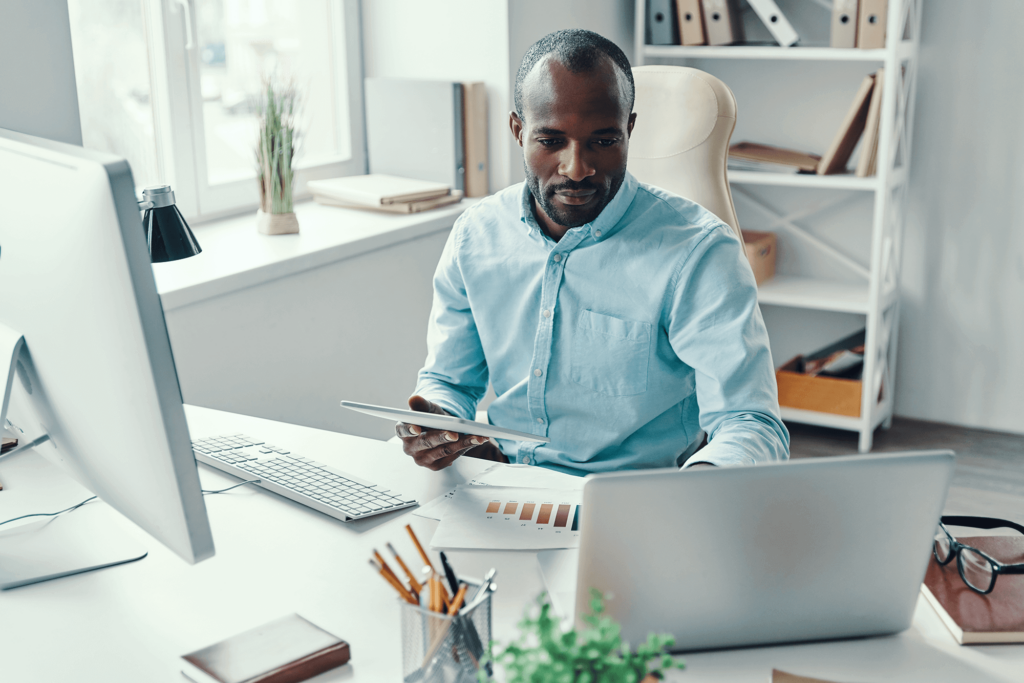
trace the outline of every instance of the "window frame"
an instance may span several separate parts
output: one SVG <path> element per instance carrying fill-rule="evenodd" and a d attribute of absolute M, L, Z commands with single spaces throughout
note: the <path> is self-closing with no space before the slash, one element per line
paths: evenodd
<path fill-rule="evenodd" d="M 206 142 L 199 77 L 199 50 L 194 38 L 198 35 L 194 0 L 143 0 L 150 61 L 150 72 L 154 122 L 160 171 L 175 191 L 178 208 L 192 224 L 256 210 L 259 205 L 255 179 L 243 179 L 215 185 L 210 183 L 207 172 Z M 367 173 L 363 95 L 360 0 L 330 0 L 333 66 L 336 82 L 335 108 L 347 113 L 350 156 L 347 160 L 308 166 L 296 165 L 293 197 L 298 200 L 311 196 L 306 184 L 310 180 Z M 189 34 L 193 37 L 192 49 L 185 48 Z M 337 37 L 344 39 L 343 49 L 339 49 Z M 186 21 L 190 22 L 190 33 L 186 29 Z"/>

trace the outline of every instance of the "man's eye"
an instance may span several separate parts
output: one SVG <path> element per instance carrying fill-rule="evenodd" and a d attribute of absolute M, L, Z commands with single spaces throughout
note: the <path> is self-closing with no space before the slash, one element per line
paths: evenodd
<path fill-rule="evenodd" d="M 597 145 L 603 147 L 608 147 L 612 146 L 619 141 L 616 139 L 599 139 L 595 141 Z"/>
<path fill-rule="evenodd" d="M 559 144 L 560 140 L 558 139 L 550 139 L 546 138 L 536 140 L 542 145 L 546 147 L 550 147 Z"/>

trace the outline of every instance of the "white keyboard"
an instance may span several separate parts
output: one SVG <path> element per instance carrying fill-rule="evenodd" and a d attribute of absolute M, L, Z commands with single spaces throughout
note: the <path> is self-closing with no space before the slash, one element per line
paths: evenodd
<path fill-rule="evenodd" d="M 289 451 L 241 434 L 203 438 L 192 442 L 193 450 L 197 460 L 236 477 L 261 480 L 256 485 L 343 521 L 355 520 L 415 505 L 416 501 L 310 459 Z"/>

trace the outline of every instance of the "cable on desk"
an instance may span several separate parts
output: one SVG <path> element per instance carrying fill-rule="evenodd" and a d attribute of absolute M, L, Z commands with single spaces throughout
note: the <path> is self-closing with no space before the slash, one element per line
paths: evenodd
<path fill-rule="evenodd" d="M 92 501 L 98 499 L 95 495 L 77 504 L 60 511 L 47 513 L 32 513 L 13 518 L 0 522 L 0 526 L 15 521 L 31 517 L 40 516 L 54 516 L 73 511 Z M 260 478 L 254 480 L 244 481 L 226 488 L 218 490 L 202 490 L 203 495 L 224 493 L 238 487 L 249 484 L 257 484 L 261 482 Z"/>
<path fill-rule="evenodd" d="M 262 482 L 259 478 L 254 480 L 244 481 L 226 488 L 218 490 L 207 490 L 203 489 L 202 492 L 204 495 L 211 494 L 209 495 L 224 493 L 236 488 L 249 484 L 258 484 Z"/>
<path fill-rule="evenodd" d="M 98 498 L 97 496 L 93 496 L 75 505 L 60 511 L 48 513 L 32 513 L 13 518 L 0 522 L 0 525 L 30 517 L 41 516 L 55 516 L 63 513 L 72 511 Z"/>

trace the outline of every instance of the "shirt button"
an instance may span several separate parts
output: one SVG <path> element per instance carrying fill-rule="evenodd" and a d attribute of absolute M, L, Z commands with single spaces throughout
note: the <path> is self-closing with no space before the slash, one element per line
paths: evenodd
<path fill-rule="evenodd" d="M 539 369 L 535 369 L 533 373 L 535 376 L 539 377 L 543 374 L 541 369 L 537 368 Z"/>
<path fill-rule="evenodd" d="M 538 423 L 542 424 L 544 423 L 544 419 L 539 417 L 538 416 L 537 421 Z"/>
<path fill-rule="evenodd" d="M 562 256 L 560 253 L 556 253 L 553 257 L 553 259 L 556 263 L 561 261 L 562 260 Z"/>
<path fill-rule="evenodd" d="M 531 460 L 530 456 L 524 456 L 522 459 L 523 464 L 530 464 Z"/>
<path fill-rule="evenodd" d="M 595 234 L 595 237 L 600 238 L 602 235 L 602 231 L 600 230 L 596 230 L 594 234 Z"/>
<path fill-rule="evenodd" d="M 542 313 L 543 317 L 548 318 L 552 317 L 551 316 L 551 312 L 549 309 L 545 309 Z"/>

